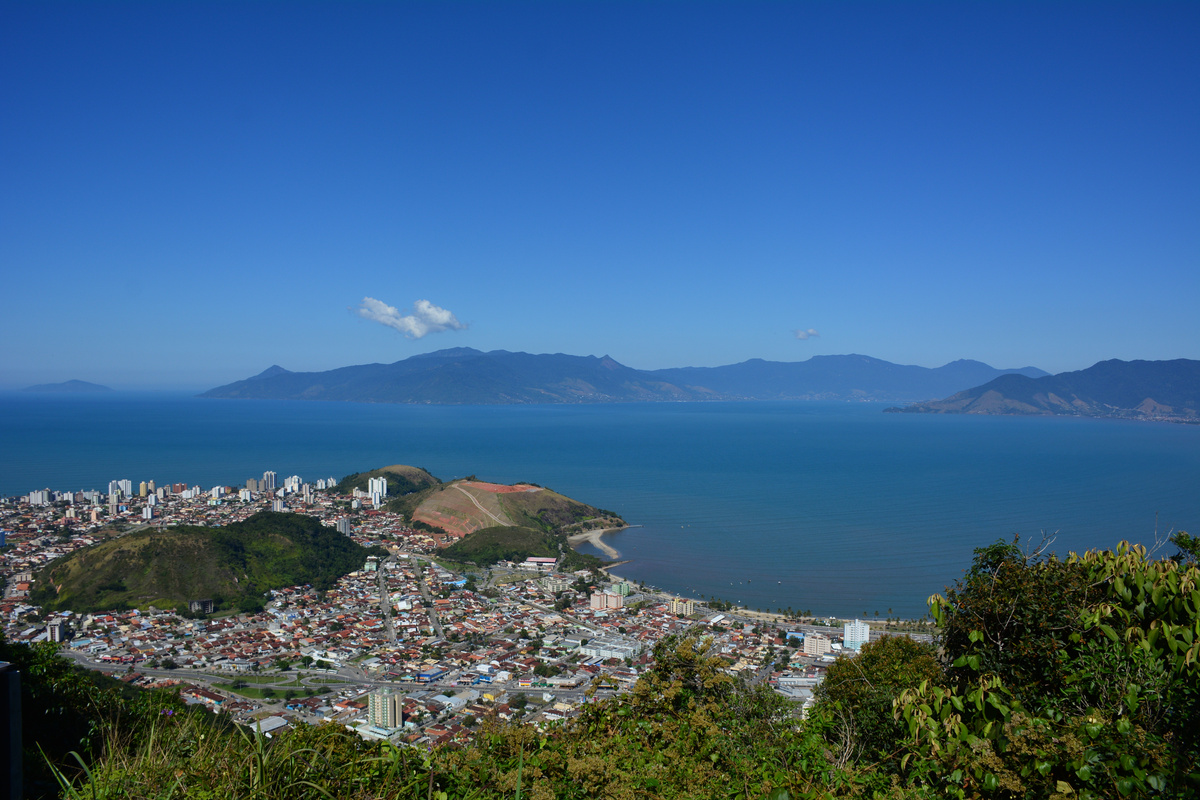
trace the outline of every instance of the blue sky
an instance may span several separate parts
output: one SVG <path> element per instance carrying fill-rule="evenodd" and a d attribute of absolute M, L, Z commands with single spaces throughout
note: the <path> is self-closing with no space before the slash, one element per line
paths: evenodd
<path fill-rule="evenodd" d="M 1107 359 L 1200 357 L 1200 3 L 127 3 L 4 2 L 0 15 L 0 387 L 79 378 L 122 388 L 205 388 L 249 376 L 275 363 L 297 371 L 388 361 L 451 346 L 604 355 L 638 368 L 732 363 L 750 358 L 796 361 L 822 354 L 863 353 L 896 362 L 935 366 L 960 358 L 1063 372 Z"/>

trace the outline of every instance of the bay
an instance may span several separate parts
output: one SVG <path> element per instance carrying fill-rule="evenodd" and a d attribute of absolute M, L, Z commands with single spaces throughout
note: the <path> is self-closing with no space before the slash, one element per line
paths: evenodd
<path fill-rule="evenodd" d="M 100 396 L 0 395 L 0 495 L 11 496 L 37 489 L 103 489 L 111 479 L 238 485 L 269 470 L 313 480 L 395 463 L 421 465 L 445 480 L 470 474 L 496 482 L 532 481 L 620 514 L 635 527 L 605 538 L 628 560 L 616 573 L 688 596 L 720 598 L 763 609 L 804 609 L 842 616 L 922 616 L 926 598 L 962 576 L 974 549 L 1017 534 L 1030 546 L 1051 535 L 1056 552 L 1113 547 L 1122 538 L 1152 546 L 1174 529 L 1200 531 L 1200 427 L 1087 419 L 882 414 L 880 405 L 769 402 L 563 406 L 408 406 L 282 401 L 207 400 L 178 394 L 110 394 Z"/>

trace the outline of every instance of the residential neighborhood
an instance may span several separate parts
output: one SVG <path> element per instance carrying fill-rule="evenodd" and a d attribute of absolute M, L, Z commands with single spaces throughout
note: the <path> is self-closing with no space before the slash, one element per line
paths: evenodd
<path fill-rule="evenodd" d="M 666 637 L 702 627 L 729 672 L 752 682 L 765 682 L 804 708 L 838 650 L 850 651 L 872 636 L 865 622 L 809 624 L 728 608 L 713 609 L 693 599 L 674 597 L 593 569 L 559 571 L 561 559 L 542 557 L 481 567 L 439 562 L 439 541 L 384 509 L 380 490 L 338 496 L 332 477 L 309 484 L 294 476 L 276 490 L 273 472 L 246 487 L 194 487 L 115 481 L 109 493 L 40 491 L 0 501 L 0 567 L 6 584 L 0 607 L 7 639 L 17 642 L 57 641 L 64 656 L 144 687 L 179 687 L 183 699 L 229 715 L 268 734 L 293 724 L 339 723 L 367 738 L 430 744 L 466 739 L 484 718 L 519 719 L 547 727 L 575 714 L 583 704 L 629 690 L 652 658 L 655 645 Z M 387 557 L 371 557 L 325 592 L 301 585 L 271 591 L 260 613 L 213 614 L 212 601 L 197 597 L 188 610 L 147 608 L 96 613 L 45 612 L 28 599 L 38 571 L 54 560 L 113 535 L 154 526 L 224 526 L 264 510 L 287 511 L 312 516 L 364 546 L 382 548 Z"/>

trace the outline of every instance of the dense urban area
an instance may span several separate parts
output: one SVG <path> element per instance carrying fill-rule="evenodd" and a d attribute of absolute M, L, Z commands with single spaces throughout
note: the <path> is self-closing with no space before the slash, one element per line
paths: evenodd
<path fill-rule="evenodd" d="M 468 739 L 484 718 L 519 719 L 544 727 L 579 713 L 582 704 L 629 690 L 651 659 L 654 645 L 668 635 L 698 628 L 711 635 L 727 670 L 753 683 L 766 682 L 804 711 L 830 662 L 882 633 L 859 621 L 802 619 L 675 597 L 589 569 L 560 573 L 561 558 L 534 558 L 479 568 L 438 558 L 444 537 L 410 527 L 400 514 L 386 512 L 387 482 L 373 480 L 368 490 L 339 495 L 333 477 L 307 482 L 294 475 L 279 483 L 272 471 L 239 487 L 160 486 L 152 482 L 112 481 L 107 491 L 61 492 L 47 489 L 4 500 L 0 512 L 4 632 L 10 643 L 59 642 L 61 655 L 143 687 L 178 687 L 183 698 L 271 734 L 299 723 L 338 722 L 365 737 L 426 745 Z M 29 601 L 36 573 L 51 562 L 110 535 L 175 525 L 226 526 L 265 510 L 286 511 L 315 517 L 363 546 L 383 548 L 390 555 L 371 558 L 324 593 L 303 585 L 272 591 L 261 613 L 214 614 L 211 599 L 194 598 L 188 610 L 130 609 L 101 613 L 47 612 Z"/>

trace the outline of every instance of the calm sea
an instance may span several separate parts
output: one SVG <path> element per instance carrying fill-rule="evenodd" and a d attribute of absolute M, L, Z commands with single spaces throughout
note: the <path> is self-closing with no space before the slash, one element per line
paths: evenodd
<path fill-rule="evenodd" d="M 622 515 L 635 527 L 607 538 L 629 561 L 618 573 L 682 594 L 722 598 L 765 609 L 790 608 L 846 616 L 923 615 L 927 596 L 954 582 L 969 564 L 973 549 L 1017 534 L 1030 543 L 1052 534 L 1057 552 L 1113 546 L 1123 538 L 1148 544 L 1175 528 L 1200 532 L 1200 426 L 1071 419 L 883 414 L 879 405 L 794 403 L 639 404 L 587 406 L 446 407 L 199 399 L 182 395 L 117 393 L 98 397 L 0 395 L 0 496 L 23 494 L 33 489 L 105 489 L 109 480 L 238 484 L 267 470 L 314 480 L 396 463 L 418 464 L 444 479 L 472 475 L 499 482 L 532 481 Z"/>

